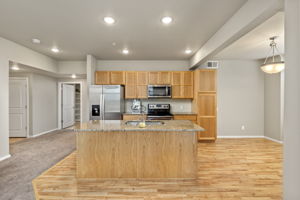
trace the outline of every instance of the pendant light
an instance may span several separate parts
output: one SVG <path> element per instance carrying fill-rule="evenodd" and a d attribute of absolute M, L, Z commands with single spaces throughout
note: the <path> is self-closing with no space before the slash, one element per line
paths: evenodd
<path fill-rule="evenodd" d="M 278 37 L 276 36 L 270 38 L 270 44 L 272 55 L 271 57 L 268 55 L 265 60 L 262 66 L 261 67 L 262 71 L 263 71 L 270 74 L 277 73 L 281 72 L 284 68 L 284 60 L 283 62 L 281 55 L 280 57 L 280 61 L 275 61 L 275 49 L 280 56 L 275 39 Z M 268 61 L 270 57 L 271 61 L 269 63 Z"/>

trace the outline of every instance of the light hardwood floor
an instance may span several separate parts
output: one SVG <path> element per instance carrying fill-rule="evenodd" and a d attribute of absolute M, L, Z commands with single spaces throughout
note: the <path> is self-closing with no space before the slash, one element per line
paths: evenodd
<path fill-rule="evenodd" d="M 28 138 L 23 137 L 19 138 L 20 137 L 10 137 L 9 140 L 9 144 L 13 144 L 20 141 L 27 139 Z"/>
<path fill-rule="evenodd" d="M 263 139 L 220 139 L 213 143 L 200 143 L 198 146 L 198 176 L 196 180 L 182 180 L 178 181 L 174 180 L 119 180 L 79 179 L 75 178 L 76 170 L 76 152 L 73 153 L 32 181 L 37 199 L 67 199 L 90 200 L 95 199 L 136 200 L 140 199 L 151 200 L 157 199 L 164 200 L 179 200 L 183 199 L 194 200 L 276 200 L 282 199 L 282 145 Z"/>

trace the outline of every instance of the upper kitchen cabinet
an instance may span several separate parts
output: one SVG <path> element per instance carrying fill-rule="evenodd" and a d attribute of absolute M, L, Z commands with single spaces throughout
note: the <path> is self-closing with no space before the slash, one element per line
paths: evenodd
<path fill-rule="evenodd" d="M 135 71 L 131 72 L 127 71 L 126 74 L 125 94 L 125 98 L 128 99 L 143 99 L 147 98 L 147 94 L 148 76 L 148 72 L 137 72 Z"/>
<path fill-rule="evenodd" d="M 125 72 L 121 71 L 96 71 L 95 74 L 95 84 L 98 85 L 124 85 L 125 83 Z"/>
<path fill-rule="evenodd" d="M 110 75 L 108 71 L 96 71 L 95 74 L 95 84 L 98 85 L 109 85 L 110 83 Z"/>
<path fill-rule="evenodd" d="M 166 71 L 164 72 L 165 71 L 162 71 L 158 72 L 149 72 L 149 84 L 152 85 L 170 85 L 171 83 L 171 72 Z"/>
<path fill-rule="evenodd" d="M 125 83 L 125 72 L 123 71 L 111 71 L 110 74 L 110 84 L 115 85 L 124 85 Z"/>
<path fill-rule="evenodd" d="M 195 71 L 195 87 L 197 88 L 197 92 L 216 92 L 217 88 L 216 87 L 216 75 L 217 71 L 213 69 L 200 69 Z"/>
<path fill-rule="evenodd" d="M 176 71 L 172 72 L 172 98 L 192 99 L 194 95 L 193 86 L 193 72 L 189 71 Z"/>

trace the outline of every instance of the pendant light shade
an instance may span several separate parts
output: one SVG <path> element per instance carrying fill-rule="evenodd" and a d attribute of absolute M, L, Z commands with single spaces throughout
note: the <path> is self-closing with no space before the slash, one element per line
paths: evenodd
<path fill-rule="evenodd" d="M 280 55 L 280 61 L 275 61 L 275 51 L 276 49 L 279 55 L 279 52 L 277 48 L 277 43 L 276 45 L 275 40 L 277 37 L 275 36 L 270 38 L 271 42 L 270 45 L 272 54 L 271 59 L 272 57 L 272 60 L 268 62 L 268 60 L 270 57 L 271 56 L 267 56 L 265 60 L 265 61 L 261 67 L 261 68 L 263 72 L 271 74 L 278 73 L 284 70 L 285 67 L 284 62 L 283 60 L 282 62 L 282 58 Z"/>

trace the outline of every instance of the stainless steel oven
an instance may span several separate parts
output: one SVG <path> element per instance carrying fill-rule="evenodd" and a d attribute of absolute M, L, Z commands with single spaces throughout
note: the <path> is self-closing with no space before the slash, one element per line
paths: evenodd
<path fill-rule="evenodd" d="M 171 98 L 171 86 L 169 85 L 148 85 L 148 98 Z"/>

